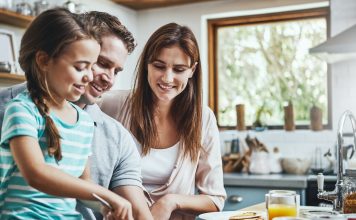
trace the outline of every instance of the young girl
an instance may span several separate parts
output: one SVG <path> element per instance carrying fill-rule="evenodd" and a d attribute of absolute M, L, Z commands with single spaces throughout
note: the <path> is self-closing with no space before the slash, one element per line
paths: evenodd
<path fill-rule="evenodd" d="M 114 91 L 103 97 L 102 110 L 123 123 L 133 134 L 139 143 L 138 148 L 142 156 L 142 169 L 143 183 L 154 203 L 150 208 L 154 219 L 169 219 L 180 220 L 195 219 L 196 214 L 204 212 L 210 212 L 222 210 L 226 195 L 223 184 L 223 178 L 219 134 L 214 114 L 209 108 L 202 105 L 202 77 L 198 45 L 193 33 L 188 27 L 171 23 L 161 27 L 152 34 L 145 46 L 137 66 L 135 86 L 131 93 L 119 91 Z"/>
<path fill-rule="evenodd" d="M 2 128 L 0 154 L 0 219 L 82 219 L 81 215 L 75 211 L 76 200 L 73 198 L 89 200 L 95 200 L 91 193 L 96 193 L 109 202 L 113 209 L 110 213 L 114 218 L 127 219 L 132 219 L 131 208 L 128 202 L 115 194 L 104 188 L 86 181 L 90 179 L 87 159 L 91 152 L 90 148 L 94 129 L 94 124 L 88 114 L 68 101 L 77 101 L 85 91 L 85 87 L 92 79 L 92 66 L 96 62 L 100 49 L 99 44 L 96 40 L 95 31 L 81 23 L 75 15 L 64 9 L 53 9 L 40 14 L 27 29 L 22 39 L 20 53 L 19 62 L 26 75 L 28 91 L 22 92 L 7 105 Z"/>

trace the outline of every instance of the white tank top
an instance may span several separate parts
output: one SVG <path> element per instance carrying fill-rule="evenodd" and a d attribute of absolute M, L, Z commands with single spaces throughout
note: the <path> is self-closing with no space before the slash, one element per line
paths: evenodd
<path fill-rule="evenodd" d="M 157 149 L 151 148 L 149 154 L 143 157 L 141 161 L 142 169 L 143 184 L 147 191 L 150 192 L 153 190 L 158 188 L 167 183 L 176 163 L 178 157 L 179 147 L 179 141 L 178 143 L 169 148 L 161 149 Z"/>

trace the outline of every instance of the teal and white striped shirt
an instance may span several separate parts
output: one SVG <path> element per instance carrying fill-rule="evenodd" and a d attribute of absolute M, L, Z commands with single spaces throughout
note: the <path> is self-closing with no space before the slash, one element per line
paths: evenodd
<path fill-rule="evenodd" d="M 9 146 L 9 140 L 17 136 L 29 136 L 38 139 L 46 163 L 59 169 L 66 173 L 76 177 L 82 176 L 88 157 L 91 153 L 91 145 L 94 129 L 94 125 L 92 120 L 88 114 L 78 107 L 74 105 L 72 106 L 77 110 L 78 118 L 76 124 L 69 124 L 63 121 L 51 112 L 50 116 L 59 130 L 61 138 L 61 148 L 63 158 L 57 164 L 54 157 L 48 155 L 46 140 L 44 129 L 45 125 L 45 119 L 41 115 L 27 92 L 26 91 L 21 93 L 10 102 L 8 104 L 5 113 L 2 129 L 0 146 L 0 219 L 13 219 L 15 216 L 19 219 L 82 219 L 81 215 L 75 211 L 76 199 L 53 196 L 39 191 L 29 186 L 17 166 L 11 153 Z"/>

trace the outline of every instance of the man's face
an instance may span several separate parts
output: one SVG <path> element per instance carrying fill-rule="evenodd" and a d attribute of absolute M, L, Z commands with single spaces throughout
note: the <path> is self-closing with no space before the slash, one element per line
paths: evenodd
<path fill-rule="evenodd" d="M 101 50 L 98 58 L 97 63 L 93 68 L 93 79 L 86 88 L 85 92 L 77 103 L 79 105 L 87 105 L 94 104 L 101 95 L 112 87 L 114 83 L 115 77 L 118 73 L 122 71 L 128 55 L 128 52 L 122 40 L 114 35 L 109 35 L 102 38 Z"/>

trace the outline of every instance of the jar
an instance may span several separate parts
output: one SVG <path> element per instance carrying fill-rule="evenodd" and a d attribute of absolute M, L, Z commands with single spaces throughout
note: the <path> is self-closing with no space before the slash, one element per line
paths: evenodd
<path fill-rule="evenodd" d="M 74 2 L 70 0 L 66 1 L 63 5 L 64 8 L 68 9 L 71 13 L 75 13 L 76 11 L 76 6 L 75 2 Z"/>
<path fill-rule="evenodd" d="M 43 12 L 44 11 L 48 9 L 49 5 L 49 3 L 45 0 L 41 0 L 34 2 L 34 12 L 36 16 Z"/>
<path fill-rule="evenodd" d="M 10 62 L 6 61 L 0 61 L 0 72 L 6 73 L 10 73 L 11 71 L 11 66 Z"/>
<path fill-rule="evenodd" d="M 348 213 L 356 213 L 356 170 L 350 169 L 346 169 L 344 179 L 344 186 L 342 187 L 343 203 L 343 213 L 347 214 Z"/>
<path fill-rule="evenodd" d="M 16 5 L 16 12 L 21 14 L 24 15 L 29 16 L 33 14 L 32 6 L 28 3 L 24 1 L 25 2 L 21 2 L 17 4 Z"/>

